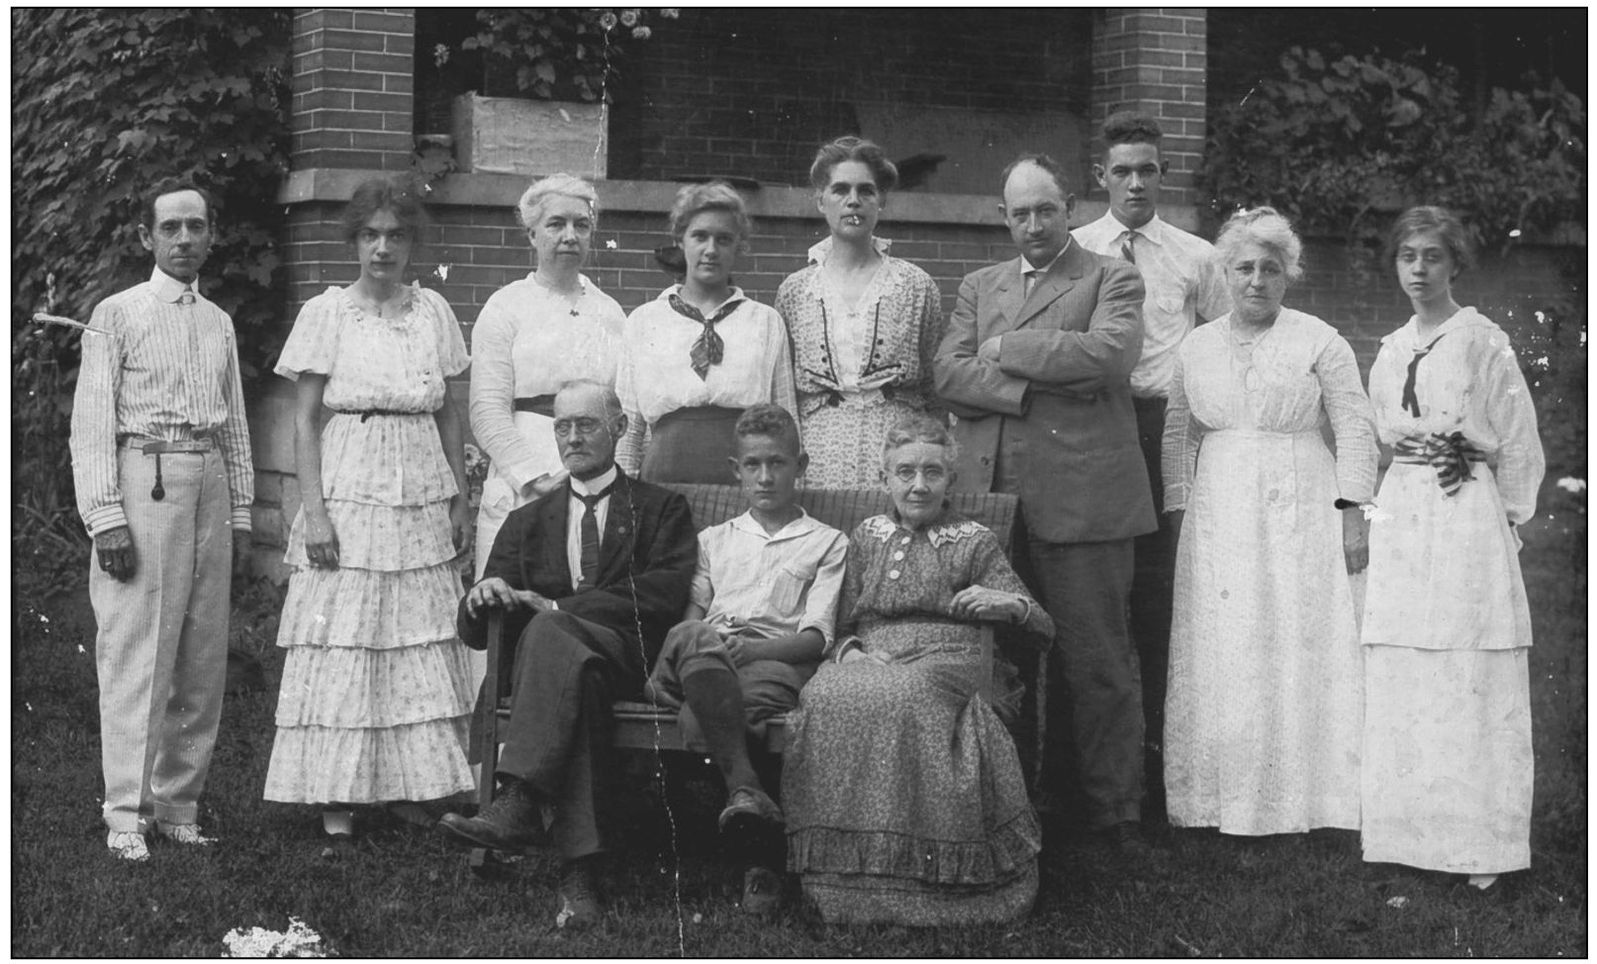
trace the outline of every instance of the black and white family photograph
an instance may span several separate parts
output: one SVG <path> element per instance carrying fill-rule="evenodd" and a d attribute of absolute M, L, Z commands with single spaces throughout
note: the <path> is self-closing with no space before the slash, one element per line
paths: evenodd
<path fill-rule="evenodd" d="M 272 8 L 12 8 L 11 955 L 16 957 L 1582 958 L 1587 956 L 1587 7 L 1220 7 Z"/>

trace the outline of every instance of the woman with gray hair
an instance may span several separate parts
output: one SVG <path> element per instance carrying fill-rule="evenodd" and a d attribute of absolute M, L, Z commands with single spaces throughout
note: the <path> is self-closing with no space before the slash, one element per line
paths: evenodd
<path fill-rule="evenodd" d="M 522 194 L 516 211 L 536 254 L 536 270 L 491 295 L 473 327 L 474 364 L 470 387 L 471 432 L 493 464 L 483 490 L 476 528 L 476 576 L 480 580 L 495 537 L 509 512 L 558 486 L 565 477 L 553 431 L 553 396 L 566 381 L 587 379 L 614 386 L 625 316 L 619 305 L 581 272 L 598 219 L 597 194 L 590 183 L 563 172 L 536 181 Z"/>
<path fill-rule="evenodd" d="M 1178 539 L 1164 740 L 1168 813 L 1175 827 L 1217 827 L 1223 833 L 1257 835 L 1359 827 L 1362 667 L 1350 574 L 1365 569 L 1368 529 L 1356 505 L 1370 499 L 1377 461 L 1371 414 L 1352 348 L 1329 324 L 1281 304 L 1289 283 L 1301 275 L 1301 243 L 1287 220 L 1268 206 L 1237 213 L 1223 226 L 1216 244 L 1235 309 L 1189 334 L 1180 347 L 1163 440 L 1164 501 Z M 1328 423 L 1335 437 L 1334 455 L 1321 432 Z"/>
<path fill-rule="evenodd" d="M 981 624 L 1012 624 L 1045 645 L 1053 638 L 1053 622 L 1016 576 L 991 529 L 949 510 L 946 494 L 954 480 L 955 444 L 946 425 L 923 414 L 898 420 L 887 432 L 879 474 L 894 509 L 863 521 L 851 534 L 835 639 L 792 715 L 782 781 L 789 839 L 789 869 L 800 874 L 804 892 L 827 922 L 940 926 L 1012 920 L 1028 911 L 1036 894 L 1040 827 L 1028 800 L 1018 755 L 999 714 L 1019 703 L 1000 694 L 990 704 L 981 691 L 991 691 L 981 650 Z"/>

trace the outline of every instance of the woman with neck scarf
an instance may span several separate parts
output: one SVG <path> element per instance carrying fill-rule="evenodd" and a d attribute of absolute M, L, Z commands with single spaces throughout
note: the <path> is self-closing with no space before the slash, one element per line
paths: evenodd
<path fill-rule="evenodd" d="M 629 476 L 655 482 L 725 483 L 727 459 L 734 456 L 734 426 L 744 407 L 768 401 L 792 411 L 797 409 L 787 333 L 775 309 L 750 299 L 732 283 L 732 273 L 747 251 L 753 224 L 742 197 L 726 183 L 718 181 L 681 188 L 670 216 L 671 233 L 685 260 L 685 278 L 630 314 L 625 325 L 617 391 L 628 417 L 628 431 L 617 446 L 616 461 Z"/>
<path fill-rule="evenodd" d="M 944 330 L 941 297 L 935 282 L 923 269 L 889 254 L 889 242 L 875 236 L 876 225 L 899 175 L 880 147 L 872 142 L 849 135 L 820 147 L 810 171 L 817 207 L 825 217 L 831 234 L 809 250 L 810 265 L 786 278 L 775 303 L 792 336 L 800 419 L 810 460 L 805 482 L 814 487 L 870 487 L 876 483 L 877 448 L 885 431 L 900 418 L 922 412 L 940 413 L 931 387 L 931 362 Z"/>
<path fill-rule="evenodd" d="M 1470 884 L 1484 890 L 1503 872 L 1528 868 L 1533 767 L 1528 672 L 1531 625 L 1515 527 L 1533 517 L 1544 465 L 1534 406 L 1508 335 L 1476 309 L 1458 305 L 1452 287 L 1472 258 L 1465 229 L 1455 215 L 1435 206 L 1405 211 L 1393 229 L 1388 257 L 1415 312 L 1406 324 L 1384 338 L 1369 378 L 1379 440 L 1393 450 L 1393 460 L 1371 509 L 1369 578 L 1363 627 L 1366 697 L 1362 807 L 1364 859 L 1469 875 Z"/>

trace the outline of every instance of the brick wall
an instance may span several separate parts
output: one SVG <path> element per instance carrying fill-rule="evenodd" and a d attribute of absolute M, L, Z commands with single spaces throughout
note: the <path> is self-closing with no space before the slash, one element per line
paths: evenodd
<path fill-rule="evenodd" d="M 1094 129 L 1093 151 L 1095 156 L 1104 148 L 1096 132 L 1110 112 L 1136 109 L 1156 117 L 1165 133 L 1161 154 L 1170 162 L 1163 195 L 1170 203 L 1199 204 L 1195 181 L 1206 137 L 1207 13 L 1201 9 L 1175 8 L 1109 8 L 1093 24 L 1091 121 Z"/>
<path fill-rule="evenodd" d="M 966 9 L 909 8 L 874 10 L 856 9 L 683 10 L 678 21 L 660 21 L 651 40 L 628 53 L 612 127 L 611 177 L 655 180 L 729 172 L 774 184 L 803 184 L 817 144 L 850 131 L 881 139 L 895 158 L 927 148 L 896 145 L 883 131 L 909 141 L 917 119 L 925 119 L 928 132 L 951 129 L 941 118 L 961 116 L 992 123 L 1000 140 L 1021 138 L 1042 143 L 991 145 L 1000 153 L 1059 148 L 1049 141 L 1073 116 L 1086 123 L 1092 14 L 1073 10 L 1011 9 L 988 17 Z M 951 155 L 947 163 L 976 165 L 970 177 L 994 180 L 1006 160 Z M 955 147 L 955 152 L 976 155 L 982 144 Z M 1026 115 L 1039 122 L 1028 130 Z M 1060 159 L 1079 165 L 1080 156 Z"/>
<path fill-rule="evenodd" d="M 399 170 L 408 167 L 412 144 L 414 18 L 410 10 L 314 8 L 295 13 L 292 48 L 291 164 L 295 169 L 332 168 Z"/>

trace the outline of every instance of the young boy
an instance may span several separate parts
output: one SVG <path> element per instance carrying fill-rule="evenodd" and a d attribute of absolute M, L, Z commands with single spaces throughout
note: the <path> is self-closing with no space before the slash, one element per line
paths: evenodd
<path fill-rule="evenodd" d="M 720 818 L 721 830 L 770 836 L 783 825 L 783 813 L 762 785 L 748 753 L 747 730 L 760 731 L 770 718 L 794 708 L 832 636 L 844 572 L 847 541 L 845 534 L 808 516 L 796 501 L 796 481 L 808 464 L 793 416 L 780 406 L 762 402 L 743 411 L 734 429 L 736 455 L 730 461 L 749 505 L 748 512 L 699 533 L 699 559 L 684 620 L 669 632 L 649 685 L 657 701 L 682 708 L 681 723 L 690 745 L 706 747 L 722 773 L 729 797 Z M 743 910 L 758 914 L 773 911 L 779 903 L 780 877 L 768 867 L 752 866 L 745 873 Z"/>

